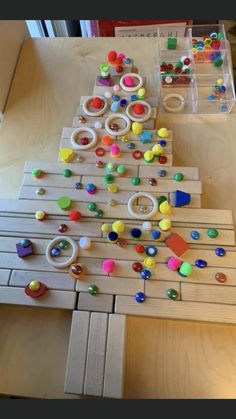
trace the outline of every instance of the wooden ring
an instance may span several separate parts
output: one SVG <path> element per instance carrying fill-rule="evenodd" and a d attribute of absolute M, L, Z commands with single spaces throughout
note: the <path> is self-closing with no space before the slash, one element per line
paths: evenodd
<path fill-rule="evenodd" d="M 98 147 L 95 151 L 96 155 L 99 157 L 104 156 L 106 154 L 106 150 L 102 147 Z"/>
<path fill-rule="evenodd" d="M 129 118 L 124 114 L 120 113 L 115 113 L 117 114 L 111 114 L 105 121 L 105 129 L 109 135 L 110 133 L 113 137 L 115 132 L 115 136 L 121 136 L 127 134 L 130 130 L 131 126 L 131 122 Z M 124 120 L 126 123 L 126 127 L 120 130 L 114 132 L 110 127 L 110 123 L 115 119 L 119 119 L 119 118 Z"/>
<path fill-rule="evenodd" d="M 58 236 L 49 242 L 49 243 L 46 249 L 46 258 L 48 263 L 53 266 L 60 269 L 68 266 L 77 259 L 78 255 L 78 251 L 79 251 L 77 243 L 74 240 L 67 236 Z M 72 248 L 72 254 L 66 261 L 62 262 L 57 262 L 53 261 L 53 260 L 50 253 L 55 244 L 61 241 L 65 241 L 65 240 L 71 244 Z"/>
<path fill-rule="evenodd" d="M 102 109 L 95 111 L 89 111 L 88 108 L 88 104 L 93 100 L 95 96 L 90 96 L 84 100 L 82 107 L 83 107 L 83 111 L 89 116 L 95 117 L 103 115 L 106 111 L 108 107 L 108 103 L 105 97 L 101 96 L 96 96 L 97 97 L 101 99 L 104 103 L 104 105 Z"/>
<path fill-rule="evenodd" d="M 152 112 L 152 110 L 151 105 L 147 102 L 143 100 L 136 100 L 136 101 L 129 103 L 126 109 L 126 113 L 127 115 L 132 121 L 137 122 L 144 122 L 151 118 Z M 147 113 L 143 116 L 137 117 L 139 116 L 134 116 L 131 111 L 132 111 L 132 107 L 136 104 L 140 104 L 147 108 Z"/>
<path fill-rule="evenodd" d="M 133 92 L 139 90 L 143 85 L 143 79 L 139 74 L 135 73 L 125 73 L 120 79 L 120 85 L 123 90 L 129 92 Z M 139 82 L 137 86 L 129 87 L 125 85 L 124 80 L 126 76 L 131 77 L 138 78 Z"/>
<path fill-rule="evenodd" d="M 143 220 L 151 218 L 158 210 L 158 205 L 157 200 L 155 197 L 148 193 L 142 192 L 137 192 L 129 198 L 128 203 L 128 211 L 131 216 L 137 219 L 141 219 Z M 152 211 L 147 214 L 139 214 L 134 211 L 132 207 L 133 207 L 133 201 L 140 197 L 145 197 L 152 201 L 153 205 L 153 207 Z"/>
<path fill-rule="evenodd" d="M 87 127 L 79 127 L 74 130 L 71 135 L 71 143 L 73 147 L 73 149 L 80 150 L 86 150 L 91 148 L 96 145 L 97 141 L 97 134 L 95 130 L 91 128 Z M 85 145 L 81 145 L 77 143 L 76 138 L 79 133 L 81 133 L 82 132 L 87 132 L 91 134 L 92 134 L 92 141 Z"/>
<path fill-rule="evenodd" d="M 183 110 L 183 109 L 185 105 L 185 101 L 184 97 L 179 94 L 175 93 L 169 93 L 171 94 L 167 94 L 163 99 L 163 105 L 165 109 L 169 112 L 173 113 L 177 113 Z M 179 100 L 180 102 L 179 106 L 175 107 L 171 107 L 166 104 L 167 100 L 174 98 L 175 98 Z"/>

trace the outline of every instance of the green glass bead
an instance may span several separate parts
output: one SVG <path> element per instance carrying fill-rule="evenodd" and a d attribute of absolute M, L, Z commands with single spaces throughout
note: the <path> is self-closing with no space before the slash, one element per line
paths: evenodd
<path fill-rule="evenodd" d="M 166 66 L 167 64 L 167 62 L 163 61 L 161 63 L 162 66 Z"/>
<path fill-rule="evenodd" d="M 64 240 L 60 242 L 59 241 L 58 247 L 63 250 L 65 250 L 69 247 L 69 243 L 65 240 Z"/>
<path fill-rule="evenodd" d="M 103 210 L 99 209 L 98 209 L 94 212 L 94 216 L 97 218 L 101 218 L 103 215 Z"/>
<path fill-rule="evenodd" d="M 172 50 L 176 49 L 177 45 L 177 38 L 168 38 L 167 41 L 167 49 L 171 49 Z"/>
<path fill-rule="evenodd" d="M 191 72 L 192 71 L 188 68 L 187 67 L 184 71 L 185 74 L 190 74 Z"/>
<path fill-rule="evenodd" d="M 66 177 L 70 177 L 72 175 L 72 171 L 69 169 L 64 169 L 62 173 L 63 176 Z"/>
<path fill-rule="evenodd" d="M 173 300 L 176 300 L 178 297 L 178 292 L 174 289 L 171 288 L 167 290 L 166 293 L 167 297 Z"/>
<path fill-rule="evenodd" d="M 96 203 L 92 202 L 89 202 L 87 205 L 88 210 L 92 212 L 96 210 L 97 206 Z"/>
<path fill-rule="evenodd" d="M 167 197 L 163 196 L 160 196 L 157 198 L 159 206 L 164 202 L 167 201 Z"/>
<path fill-rule="evenodd" d="M 218 232 L 215 228 L 211 228 L 207 230 L 207 233 L 208 237 L 213 239 L 217 237 L 218 236 Z"/>
<path fill-rule="evenodd" d="M 173 179 L 178 182 L 180 182 L 184 179 L 184 175 L 182 173 L 178 172 L 173 175 Z"/>
<path fill-rule="evenodd" d="M 178 61 L 175 66 L 178 67 L 182 68 L 183 64 L 181 61 Z"/>
<path fill-rule="evenodd" d="M 40 177 L 42 174 L 42 170 L 40 169 L 33 169 L 32 171 L 32 175 L 35 177 Z"/>
<path fill-rule="evenodd" d="M 104 182 L 107 184 L 111 184 L 115 181 L 114 176 L 110 174 L 106 174 L 103 178 Z"/>
<path fill-rule="evenodd" d="M 95 285 L 90 285 L 88 288 L 88 290 L 89 294 L 94 295 L 96 295 L 98 292 L 98 287 Z"/>
<path fill-rule="evenodd" d="M 139 185 L 140 183 L 140 178 L 138 177 L 135 177 L 131 178 L 131 183 L 134 185 Z"/>
<path fill-rule="evenodd" d="M 213 62 L 214 66 L 216 67 L 220 67 L 223 63 L 223 59 L 219 57 L 220 58 L 216 58 Z"/>

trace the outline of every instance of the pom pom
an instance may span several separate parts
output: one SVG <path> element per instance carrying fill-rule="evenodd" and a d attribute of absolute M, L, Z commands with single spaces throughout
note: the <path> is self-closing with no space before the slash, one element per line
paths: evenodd
<path fill-rule="evenodd" d="M 115 264 L 114 260 L 110 259 L 107 259 L 103 261 L 102 266 L 103 271 L 108 274 L 112 273 L 115 270 L 116 266 L 116 262 Z"/>
<path fill-rule="evenodd" d="M 116 51 L 112 51 L 114 50 L 110 51 L 109 51 L 107 55 L 107 58 L 108 62 L 112 62 L 116 60 L 117 56 L 117 55 Z"/>
<path fill-rule="evenodd" d="M 92 106 L 96 109 L 101 109 L 103 107 L 103 103 L 102 99 L 98 97 L 94 97 L 92 100 Z"/>

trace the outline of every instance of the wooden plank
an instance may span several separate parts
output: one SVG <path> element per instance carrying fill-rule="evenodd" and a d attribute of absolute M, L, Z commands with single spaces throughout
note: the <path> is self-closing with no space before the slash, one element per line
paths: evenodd
<path fill-rule="evenodd" d="M 107 294 L 103 294 L 99 292 L 97 295 L 92 295 L 87 292 L 80 292 L 78 302 L 77 309 L 80 310 L 99 312 L 112 313 L 113 311 L 113 304 L 114 296 L 112 295 Z M 92 281 L 92 277 L 91 279 L 90 281 Z"/>
<path fill-rule="evenodd" d="M 7 286 L 9 282 L 11 272 L 10 268 L 9 270 L 5 269 L 0 269 L 0 286 Z"/>
<path fill-rule="evenodd" d="M 134 296 L 138 292 L 144 292 L 144 281 L 135 275 L 134 271 L 131 272 L 134 278 L 125 277 L 125 270 L 128 275 L 131 271 L 131 267 L 128 272 L 124 266 L 124 277 L 111 277 L 93 274 L 89 275 L 85 275 L 81 281 L 76 281 L 76 291 L 80 292 L 80 296 L 82 294 L 81 291 L 87 291 L 88 287 L 91 283 L 95 285 L 99 288 L 99 292 L 103 294 L 126 295 L 130 295 Z M 86 265 L 88 271 L 89 270 L 91 265 L 91 270 L 98 270 L 101 263 L 97 264 L 96 260 L 94 265 L 93 262 L 90 266 Z M 128 263 L 125 263 L 126 267 L 128 268 Z M 102 273 L 101 266 L 99 272 Z"/>
<path fill-rule="evenodd" d="M 208 303 L 232 304 L 236 305 L 236 287 L 234 286 L 222 287 L 221 284 L 212 285 L 202 284 L 197 284 L 182 282 L 181 285 L 181 299 L 184 301 L 209 302 Z"/>
<path fill-rule="evenodd" d="M 192 320 L 223 323 L 236 323 L 236 311 L 234 305 L 192 302 L 186 301 L 178 301 L 162 299 L 147 298 L 145 302 L 139 305 L 132 297 L 126 296 L 116 296 L 115 311 L 118 314 L 122 314 L 142 316 L 177 319 Z"/>
<path fill-rule="evenodd" d="M 73 291 L 75 288 L 75 283 L 76 281 L 67 274 L 58 272 L 58 273 L 51 272 L 29 271 L 23 271 L 13 270 L 10 279 L 9 285 L 11 286 L 24 287 L 30 282 L 34 280 L 38 280 L 42 282 L 50 289 Z"/>
<path fill-rule="evenodd" d="M 84 385 L 84 394 L 88 395 L 97 396 L 102 396 L 103 392 L 104 367 L 105 363 L 105 353 L 107 337 L 108 314 L 104 313 L 91 313 L 89 334 L 87 354 L 86 367 Z"/>
<path fill-rule="evenodd" d="M 76 292 L 67 291 L 51 290 L 47 292 L 42 296 L 38 298 L 32 298 L 26 295 L 23 288 L 10 287 L 6 287 L 2 286 L 0 290 L 0 304 L 9 304 L 29 306 L 50 308 L 71 310 L 75 309 L 76 299 Z"/>
<path fill-rule="evenodd" d="M 126 316 L 114 314 L 109 315 L 108 329 L 105 366 L 104 379 L 103 397 L 118 398 L 122 398 L 123 394 L 124 381 L 125 361 L 125 354 L 126 332 Z"/>
<path fill-rule="evenodd" d="M 67 393 L 82 394 L 83 392 L 85 369 L 87 350 L 88 337 L 89 331 L 90 317 L 90 313 L 88 312 L 73 311 L 71 326 L 69 345 L 67 361 L 65 377 L 64 391 Z"/>
<path fill-rule="evenodd" d="M 166 175 L 164 178 L 165 180 L 169 179 L 173 179 L 173 175 L 178 172 L 182 173 L 184 175 L 184 179 L 187 180 L 198 180 L 199 178 L 199 168 L 195 167 L 169 167 L 166 171 Z M 139 168 L 139 174 L 140 178 L 157 177 L 157 173 L 158 171 L 154 166 L 140 165 Z M 176 182 L 175 180 L 176 188 L 181 190 L 182 184 L 182 182 Z M 157 180 L 161 180 L 161 178 L 157 178 Z"/>
<path fill-rule="evenodd" d="M 180 282 L 165 281 L 157 280 L 159 281 L 146 280 L 148 281 L 144 281 L 144 292 L 146 296 L 146 297 L 159 298 L 166 298 L 167 300 L 168 296 L 166 294 L 167 289 L 171 288 L 175 289 L 178 293 L 178 301 L 180 298 Z"/>

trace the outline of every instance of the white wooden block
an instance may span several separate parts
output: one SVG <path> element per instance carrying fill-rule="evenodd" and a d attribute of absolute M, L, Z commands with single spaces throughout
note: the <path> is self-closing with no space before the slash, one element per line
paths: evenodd
<path fill-rule="evenodd" d="M 73 291 L 75 288 L 75 280 L 70 276 L 66 273 L 62 273 L 33 271 L 13 270 L 11 276 L 9 284 L 11 286 L 21 287 L 25 287 L 29 283 L 34 280 L 38 280 L 42 282 L 50 289 Z"/>
<path fill-rule="evenodd" d="M 157 107 L 158 105 L 158 100 L 157 96 L 151 96 L 147 94 L 145 100 L 147 100 L 150 105 L 154 107 Z M 80 106 L 83 105 L 84 101 L 88 96 L 81 96 L 80 99 Z M 128 99 L 130 98 L 130 93 L 129 95 L 127 91 L 126 93 L 126 97 L 124 94 L 124 97 Z M 77 113 L 79 108 L 78 106 L 76 114 Z"/>
<path fill-rule="evenodd" d="M 141 291 L 144 292 L 144 281 L 138 278 L 137 277 L 132 269 L 131 264 L 129 264 L 131 268 L 128 268 L 128 263 L 126 263 L 123 268 L 122 273 L 119 269 L 118 274 L 123 274 L 123 276 L 117 277 L 111 277 L 99 275 L 95 275 L 93 272 L 91 275 L 85 275 L 81 281 L 76 281 L 76 291 L 87 291 L 88 287 L 92 283 L 98 287 L 101 293 L 106 294 L 110 294 L 119 295 L 117 294 L 126 295 L 130 295 L 134 296 L 137 292 Z M 93 260 L 93 263 L 85 265 L 87 272 L 99 271 L 100 274 L 102 274 L 101 261 Z M 130 273 L 134 278 L 127 277 Z"/>
<path fill-rule="evenodd" d="M 108 314 L 104 313 L 91 313 L 89 334 L 87 355 L 85 376 L 84 385 L 84 394 L 94 396 L 102 396 L 103 392 L 104 369 L 105 361 L 105 356 L 107 336 Z"/>
<path fill-rule="evenodd" d="M 206 284 L 196 284 L 183 282 L 181 285 L 181 295 L 183 301 L 189 301 L 214 303 L 231 304 L 236 305 L 236 286 L 227 287 L 221 285 L 223 284 L 210 285 Z"/>
<path fill-rule="evenodd" d="M 146 296 L 146 297 L 159 298 L 169 298 L 166 294 L 167 289 L 171 288 L 175 289 L 178 293 L 178 298 L 176 299 L 180 299 L 180 283 L 178 282 L 164 281 L 157 280 L 153 281 L 154 280 L 150 280 L 148 281 L 143 281 L 145 282 L 144 287 L 144 292 Z"/>
<path fill-rule="evenodd" d="M 108 331 L 106 353 L 106 357 L 104 377 L 104 381 L 103 396 L 113 398 L 122 398 L 123 394 L 124 377 L 125 363 L 125 352 L 126 330 L 126 316 L 114 314 L 109 315 Z"/>
<path fill-rule="evenodd" d="M 0 304 L 9 304 L 29 306 L 38 307 L 42 307 L 71 310 L 75 309 L 76 299 L 76 292 L 66 291 L 50 290 L 40 297 L 36 298 L 32 298 L 26 295 L 24 289 L 20 288 L 12 287 L 1 287 L 0 292 Z"/>
<path fill-rule="evenodd" d="M 11 270 L 4 269 L 0 269 L 0 286 L 6 286 L 8 285 L 11 272 Z"/>
<path fill-rule="evenodd" d="M 114 297 L 113 295 L 105 294 L 101 294 L 100 292 L 96 295 L 92 295 L 87 292 L 80 292 L 79 295 L 78 304 L 77 306 L 78 310 L 84 310 L 88 311 L 99 312 L 112 313 L 113 311 L 113 305 Z M 92 282 L 92 277 L 91 280 Z M 90 284 L 91 286 L 91 281 Z"/>
<path fill-rule="evenodd" d="M 70 336 L 67 364 L 66 369 L 64 389 L 65 393 L 83 394 L 83 391 L 86 360 L 90 318 L 90 313 L 86 312 L 74 311 L 72 317 Z"/>
<path fill-rule="evenodd" d="M 166 175 L 164 178 L 165 180 L 169 179 L 173 179 L 173 175 L 178 172 L 180 172 L 184 175 L 184 179 L 187 180 L 199 180 L 199 169 L 196 167 L 169 167 L 166 171 Z M 158 171 L 154 166 L 144 165 L 140 165 L 139 168 L 139 174 L 140 178 L 157 177 L 157 173 Z M 181 188 L 182 182 L 176 182 L 175 180 L 176 188 L 181 190 Z M 157 180 L 161 180 L 161 178 L 157 178 Z M 165 150 L 166 152 L 166 147 Z"/>

